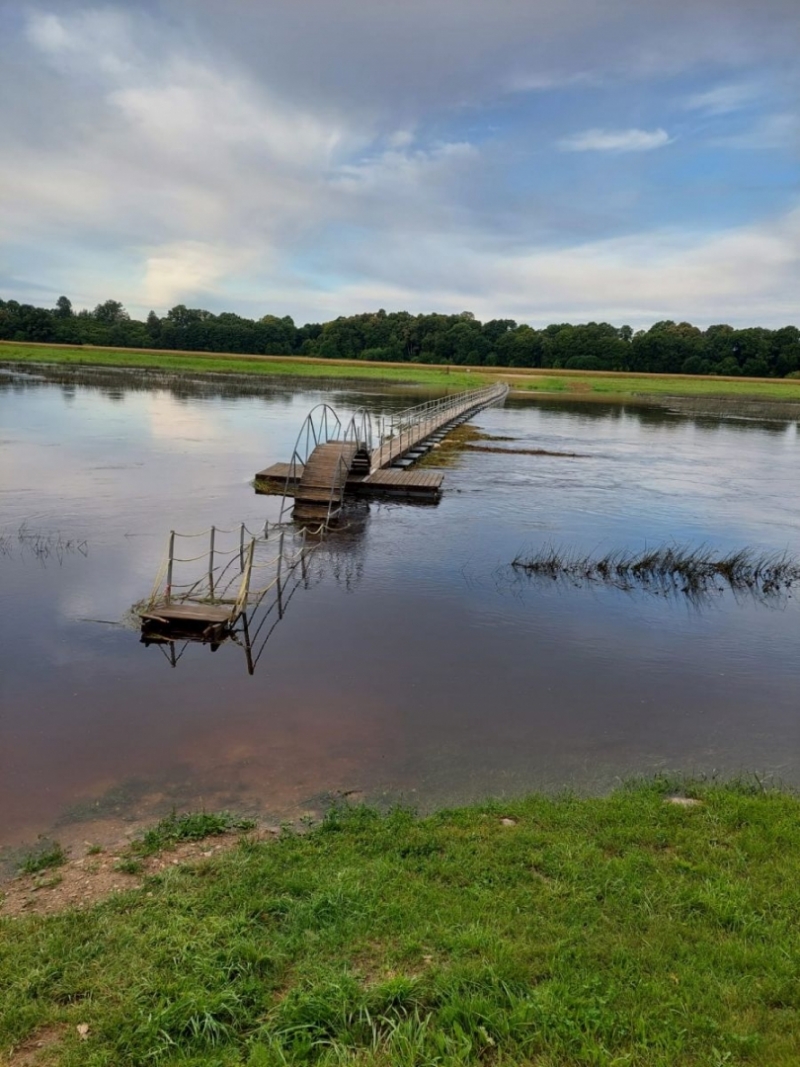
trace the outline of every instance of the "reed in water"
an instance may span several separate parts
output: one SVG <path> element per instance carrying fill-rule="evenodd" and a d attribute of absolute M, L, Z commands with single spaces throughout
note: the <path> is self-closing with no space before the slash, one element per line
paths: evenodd
<path fill-rule="evenodd" d="M 641 589 L 660 594 L 680 593 L 694 597 L 730 590 L 735 593 L 749 593 L 762 598 L 785 595 L 800 578 L 800 559 L 785 553 L 761 553 L 748 547 L 722 555 L 707 546 L 699 547 L 668 545 L 642 551 L 616 550 L 601 556 L 587 555 L 568 548 L 549 546 L 532 555 L 516 557 L 512 563 L 514 569 L 533 577 L 570 580 L 576 583 L 599 582 L 624 590 Z"/>

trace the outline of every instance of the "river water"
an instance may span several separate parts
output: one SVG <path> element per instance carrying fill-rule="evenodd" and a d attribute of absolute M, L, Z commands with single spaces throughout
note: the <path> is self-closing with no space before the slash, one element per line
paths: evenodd
<path fill-rule="evenodd" d="M 681 414 L 653 407 L 514 400 L 481 413 L 474 423 L 489 434 L 514 439 L 501 447 L 580 453 L 579 457 L 465 452 L 445 472 L 445 494 L 438 507 L 370 502 L 317 552 L 309 588 L 299 587 L 250 677 L 241 647 L 188 647 L 174 668 L 157 647 L 144 647 L 128 618 L 131 606 L 149 593 L 171 528 L 192 532 L 277 519 L 279 500 L 253 493 L 253 472 L 288 457 L 300 424 L 312 405 L 327 400 L 345 417 L 364 404 L 377 413 L 420 401 L 420 390 L 262 382 L 238 388 L 112 374 L 57 380 L 5 373 L 0 384 L 0 845 L 14 845 L 78 820 L 145 818 L 172 807 L 236 807 L 278 820 L 317 811 L 337 794 L 430 807 L 537 789 L 604 790 L 624 776 L 658 772 L 760 775 L 800 785 L 800 608 L 792 595 L 769 605 L 723 593 L 702 603 L 604 588 L 519 580 L 507 566 L 517 554 L 552 544 L 596 552 L 673 543 L 800 553 L 800 435 L 796 421 Z"/>

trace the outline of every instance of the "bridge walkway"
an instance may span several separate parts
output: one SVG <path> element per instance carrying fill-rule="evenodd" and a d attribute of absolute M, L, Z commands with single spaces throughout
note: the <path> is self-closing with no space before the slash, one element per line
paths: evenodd
<path fill-rule="evenodd" d="M 388 433 L 383 431 L 381 444 L 371 454 L 370 471 L 371 475 L 390 466 L 437 433 L 467 418 L 493 403 L 505 398 L 509 388 L 505 385 L 497 384 L 468 392 L 445 397 L 408 409 L 390 417 L 388 421 Z"/>
<path fill-rule="evenodd" d="M 341 507 L 350 471 L 359 448 L 357 442 L 338 440 L 317 445 L 307 460 L 295 492 L 294 518 L 303 522 L 327 522 L 337 514 Z"/>

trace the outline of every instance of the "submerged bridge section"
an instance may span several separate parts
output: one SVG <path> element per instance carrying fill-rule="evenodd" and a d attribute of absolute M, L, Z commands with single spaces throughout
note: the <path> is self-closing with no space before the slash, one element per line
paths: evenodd
<path fill-rule="evenodd" d="M 338 517 L 347 494 L 369 495 L 388 494 L 438 501 L 444 474 L 408 469 L 449 432 L 487 406 L 504 401 L 508 386 L 495 385 L 435 400 L 377 419 L 361 409 L 345 427 L 329 405 L 317 405 L 304 421 L 289 463 L 277 464 L 257 474 L 255 479 L 284 485 L 279 521 L 254 534 L 243 525 L 237 531 L 215 528 L 195 534 L 170 533 L 168 549 L 149 598 L 134 607 L 141 618 L 141 641 L 167 649 L 173 667 L 177 663 L 176 640 L 209 644 L 213 650 L 228 639 L 242 642 L 251 674 L 268 639 L 299 583 L 307 583 L 309 561 Z M 189 540 L 198 549 L 178 549 Z"/>
<path fill-rule="evenodd" d="M 431 501 L 439 500 L 444 475 L 436 472 L 408 470 L 453 429 L 487 406 L 504 401 L 509 387 L 499 384 L 436 399 L 375 420 L 366 410 L 358 411 L 346 427 L 329 405 L 320 405 L 309 414 L 299 434 L 291 460 L 288 464 L 276 464 L 256 474 L 256 484 L 276 485 L 283 482 L 282 521 L 290 517 L 303 524 L 327 525 L 335 519 L 342 507 L 346 494 L 402 496 Z"/>

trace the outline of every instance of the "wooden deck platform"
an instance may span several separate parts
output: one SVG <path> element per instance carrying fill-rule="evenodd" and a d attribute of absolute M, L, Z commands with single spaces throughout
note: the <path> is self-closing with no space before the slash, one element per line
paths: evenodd
<path fill-rule="evenodd" d="M 149 610 L 140 612 L 141 618 L 169 624 L 214 625 L 232 622 L 233 605 L 218 605 L 176 601 L 169 603 L 155 604 Z"/>
<path fill-rule="evenodd" d="M 279 481 L 283 484 L 292 474 L 292 464 L 288 463 L 275 463 L 269 467 L 256 473 L 255 477 L 256 481 Z M 293 481 L 299 482 L 302 477 L 304 466 L 299 463 L 294 466 L 294 476 Z"/>
<path fill-rule="evenodd" d="M 389 495 L 434 500 L 438 500 L 441 495 L 441 488 L 444 478 L 442 473 L 423 471 L 408 471 L 392 468 L 375 471 L 359 482 L 358 491 L 360 495 Z"/>

